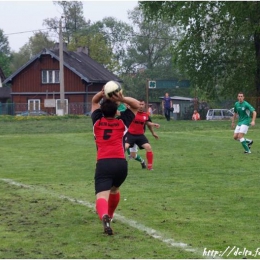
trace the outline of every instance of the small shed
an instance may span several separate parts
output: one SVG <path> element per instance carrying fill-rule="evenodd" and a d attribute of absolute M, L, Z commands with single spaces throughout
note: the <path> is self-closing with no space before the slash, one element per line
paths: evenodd
<path fill-rule="evenodd" d="M 172 116 L 174 120 L 179 120 L 184 118 L 185 112 L 186 114 L 189 110 L 190 106 L 194 104 L 195 101 L 194 98 L 178 96 L 173 96 L 171 97 L 170 97 L 172 101 L 173 105 L 173 112 L 171 112 L 171 116 Z M 161 101 L 163 98 L 164 97 L 160 97 Z"/>

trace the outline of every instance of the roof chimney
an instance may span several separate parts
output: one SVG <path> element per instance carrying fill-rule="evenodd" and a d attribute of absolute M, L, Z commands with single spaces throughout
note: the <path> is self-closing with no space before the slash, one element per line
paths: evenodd
<path fill-rule="evenodd" d="M 77 52 L 82 52 L 88 55 L 89 54 L 89 50 L 88 47 L 84 46 L 85 47 L 79 47 L 77 48 Z"/>
<path fill-rule="evenodd" d="M 56 42 L 53 48 L 53 50 L 59 50 L 59 42 Z M 64 43 L 63 41 L 63 50 L 66 51 L 67 51 L 67 43 Z"/>

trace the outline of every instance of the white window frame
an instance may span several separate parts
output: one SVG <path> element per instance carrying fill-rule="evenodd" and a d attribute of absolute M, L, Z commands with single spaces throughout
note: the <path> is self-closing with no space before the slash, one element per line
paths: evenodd
<path fill-rule="evenodd" d="M 59 76 L 59 70 L 42 70 L 42 84 L 51 84 L 49 83 L 55 84 L 60 83 Z"/>
<path fill-rule="evenodd" d="M 28 111 L 39 110 L 40 110 L 40 108 L 41 104 L 40 99 L 28 99 Z M 32 103 L 32 107 L 31 105 Z M 32 108 L 34 109 L 31 109 Z"/>
<path fill-rule="evenodd" d="M 62 114 L 61 103 L 61 99 L 56 99 L 56 114 L 58 115 Z M 68 99 L 64 99 L 64 107 L 65 105 L 64 109 L 64 113 L 65 115 L 68 114 Z"/>

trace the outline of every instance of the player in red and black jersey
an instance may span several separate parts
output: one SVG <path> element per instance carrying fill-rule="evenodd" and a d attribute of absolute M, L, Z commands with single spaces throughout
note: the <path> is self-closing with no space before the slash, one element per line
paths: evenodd
<path fill-rule="evenodd" d="M 104 98 L 104 91 L 102 90 L 93 97 L 92 102 L 91 116 L 93 123 L 93 131 L 97 148 L 97 160 L 95 174 L 96 210 L 104 226 L 104 232 L 109 235 L 114 234 L 110 226 L 111 219 L 119 202 L 120 198 L 119 188 L 126 178 L 128 173 L 127 162 L 125 158 L 125 147 L 124 138 L 129 126 L 135 117 L 135 115 L 139 106 L 139 101 L 130 97 L 125 97 L 120 93 L 115 94 L 112 98 L 104 100 L 100 106 L 99 102 Z M 119 101 L 128 104 L 129 108 L 118 117 L 114 118 L 117 112 L 117 102 Z"/>
<path fill-rule="evenodd" d="M 139 104 L 139 108 L 134 120 L 132 122 L 130 126 L 126 135 L 126 149 L 129 147 L 133 147 L 135 143 L 141 149 L 145 149 L 146 151 L 147 167 L 148 170 L 153 170 L 153 153 L 152 148 L 148 140 L 144 134 L 145 132 L 145 126 L 147 125 L 153 136 L 157 139 L 159 138 L 157 134 L 153 131 L 153 127 L 159 128 L 160 126 L 159 124 L 153 123 L 147 112 L 144 112 L 145 107 L 145 103 L 142 99 Z"/>

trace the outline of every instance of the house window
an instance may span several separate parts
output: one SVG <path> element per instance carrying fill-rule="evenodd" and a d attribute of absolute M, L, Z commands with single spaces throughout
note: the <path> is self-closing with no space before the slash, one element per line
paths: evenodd
<path fill-rule="evenodd" d="M 29 99 L 28 102 L 28 110 L 31 111 L 36 110 L 40 110 L 40 99 Z"/>
<path fill-rule="evenodd" d="M 57 83 L 61 82 L 59 80 L 59 70 L 43 70 L 42 73 L 42 83 L 46 84 L 51 83 Z"/>

